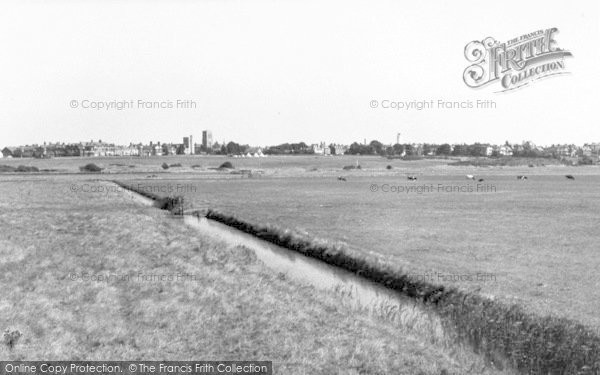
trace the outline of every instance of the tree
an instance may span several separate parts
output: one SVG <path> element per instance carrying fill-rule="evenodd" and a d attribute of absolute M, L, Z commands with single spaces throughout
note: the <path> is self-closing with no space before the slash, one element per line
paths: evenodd
<path fill-rule="evenodd" d="M 232 141 L 230 141 L 226 146 L 226 153 L 229 154 L 243 154 L 245 150 L 238 144 Z"/>
<path fill-rule="evenodd" d="M 423 144 L 423 153 L 424 155 L 428 155 L 432 154 L 435 155 L 436 153 L 437 148 L 435 145 L 429 144 Z"/>
<path fill-rule="evenodd" d="M 310 154 L 314 152 L 307 144 L 303 142 L 297 143 L 286 143 L 275 146 L 271 146 L 267 148 L 264 152 L 266 154 Z"/>
<path fill-rule="evenodd" d="M 485 145 L 478 143 L 474 143 L 474 144 L 466 146 L 466 155 L 476 157 L 487 156 L 486 153 L 486 149 L 487 149 Z"/>
<path fill-rule="evenodd" d="M 402 155 L 404 151 L 404 146 L 402 144 L 398 144 L 398 143 L 392 146 L 394 153 L 394 155 Z"/>
<path fill-rule="evenodd" d="M 469 151 L 467 145 L 463 144 L 464 145 L 455 145 L 454 149 L 452 153 L 453 156 L 467 156 Z"/>
<path fill-rule="evenodd" d="M 383 155 L 384 153 L 384 147 L 382 143 L 376 140 L 372 140 L 369 145 L 373 152 L 379 155 Z"/>
<path fill-rule="evenodd" d="M 447 156 L 451 154 L 452 153 L 452 149 L 450 145 L 446 143 L 447 144 L 443 144 L 438 147 L 436 153 L 438 155 L 445 155 Z"/>
<path fill-rule="evenodd" d="M 367 145 L 360 144 L 356 142 L 354 142 L 346 152 L 346 154 L 350 154 L 357 155 L 355 154 L 367 155 L 371 155 L 375 153 L 375 148 L 371 144 Z M 380 148 L 383 149 L 383 145 L 379 142 L 375 141 L 370 142 L 376 146 L 382 147 Z M 377 143 L 372 143 L 375 142 Z"/>
<path fill-rule="evenodd" d="M 351 144 L 346 153 L 349 154 L 355 155 L 357 154 L 361 154 L 362 149 L 361 145 L 356 142 L 355 142 Z"/>

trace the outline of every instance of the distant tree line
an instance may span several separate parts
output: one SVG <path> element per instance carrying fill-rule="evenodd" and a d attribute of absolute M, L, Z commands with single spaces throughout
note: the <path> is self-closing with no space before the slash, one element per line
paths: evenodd
<path fill-rule="evenodd" d="M 226 144 L 223 144 L 220 149 L 220 154 L 227 155 L 233 154 L 236 155 L 243 154 L 247 153 L 251 146 L 247 145 L 241 145 L 235 142 L 231 141 Z"/>
<path fill-rule="evenodd" d="M 346 153 L 346 154 L 357 155 L 359 154 L 364 155 L 398 156 L 404 155 L 409 156 L 432 155 L 432 154 L 443 155 L 450 155 L 451 151 L 451 146 L 447 144 L 439 146 L 431 144 L 424 144 L 417 147 L 411 144 L 395 144 L 391 146 L 387 146 L 376 140 L 372 140 L 369 144 L 360 144 L 356 142 L 352 143 Z"/>
<path fill-rule="evenodd" d="M 288 154 L 310 154 L 314 153 L 313 149 L 303 142 L 297 143 L 285 143 L 275 146 L 271 146 L 266 149 L 262 152 L 265 154 L 273 155 Z"/>
<path fill-rule="evenodd" d="M 441 144 L 429 144 L 427 143 L 418 145 L 410 144 L 395 144 L 391 146 L 387 146 L 376 140 L 372 140 L 369 144 L 352 143 L 345 154 L 358 155 L 404 156 L 444 156 L 497 157 L 501 156 L 498 147 L 493 147 L 488 144 L 479 143 L 467 144 L 457 144 L 453 146 L 447 143 Z M 543 151 L 537 148 L 529 142 L 525 142 L 520 145 L 510 145 L 507 141 L 505 145 L 508 148 L 514 157 L 558 157 L 556 150 Z"/>

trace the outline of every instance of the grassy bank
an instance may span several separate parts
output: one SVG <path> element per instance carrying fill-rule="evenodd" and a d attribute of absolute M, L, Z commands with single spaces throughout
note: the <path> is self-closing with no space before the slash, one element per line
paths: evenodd
<path fill-rule="evenodd" d="M 596 373 L 600 372 L 600 338 L 580 324 L 565 319 L 549 317 L 542 317 L 527 313 L 517 305 L 509 306 L 480 296 L 459 291 L 455 289 L 418 280 L 408 275 L 401 270 L 382 264 L 375 258 L 351 252 L 343 247 L 331 245 L 323 241 L 315 241 L 289 230 L 283 230 L 274 226 L 252 223 L 239 219 L 234 216 L 210 210 L 206 218 L 218 221 L 265 240 L 350 271 L 435 307 L 446 320 L 447 324 L 458 332 L 458 340 L 469 343 L 489 358 L 497 362 L 504 357 L 518 370 L 529 373 L 557 374 Z"/>
<path fill-rule="evenodd" d="M 143 207 L 120 192 L 98 193 L 71 193 L 72 178 L 46 178 L 0 181 L 0 291 L 0 330 L 18 331 L 23 335 L 11 346 L 0 344 L 0 358 L 7 360 L 132 360 L 254 359 L 273 360 L 276 374 L 427 374 L 498 373 L 480 365 L 475 365 L 456 348 L 440 348 L 397 326 L 346 306 L 338 296 L 295 284 L 265 269 L 247 249 L 239 247 L 232 248 L 188 230 L 173 216 L 152 207 Z M 99 186 L 109 183 L 93 182 Z"/>

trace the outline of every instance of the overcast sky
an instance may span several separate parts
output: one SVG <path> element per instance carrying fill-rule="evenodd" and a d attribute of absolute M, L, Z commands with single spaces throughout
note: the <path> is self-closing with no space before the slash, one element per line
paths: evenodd
<path fill-rule="evenodd" d="M 487 2 L 475 1 L 273 1 L 103 1 L 15 1 L 0 1 L 0 146 L 61 141 L 101 140 L 119 143 L 158 141 L 177 142 L 191 133 L 199 143 L 202 130 L 211 129 L 214 139 L 261 145 L 303 141 L 348 143 L 376 139 L 388 144 L 394 142 L 399 131 L 403 142 L 519 142 L 530 139 L 538 144 L 600 142 L 599 110 L 599 11 L 595 0 L 569 2 L 552 0 Z M 522 89 L 496 94 L 499 85 L 474 90 L 463 83 L 463 72 L 469 64 L 464 55 L 465 44 L 491 36 L 503 42 L 537 30 L 558 27 L 557 45 L 574 53 L 565 63 L 570 74 L 539 80 Z M 383 101 L 439 100 L 448 101 L 472 101 L 495 100 L 496 109 L 397 110 L 381 108 Z M 175 107 L 177 100 L 193 100 L 197 108 L 137 108 L 138 100 L 172 102 Z M 102 110 L 81 107 L 90 103 L 134 100 L 134 108 Z M 373 99 L 380 105 L 371 109 Z"/>

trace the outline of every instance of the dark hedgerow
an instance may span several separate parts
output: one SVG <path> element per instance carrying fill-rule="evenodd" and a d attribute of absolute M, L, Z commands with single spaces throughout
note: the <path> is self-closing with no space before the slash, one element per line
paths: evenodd
<path fill-rule="evenodd" d="M 120 186 L 125 189 L 129 190 L 141 195 L 154 201 L 154 206 L 162 210 L 166 210 L 176 215 L 182 215 L 184 208 L 184 198 L 181 196 L 167 197 L 163 197 L 144 190 L 139 190 L 134 187 L 128 185 L 115 180 L 114 183 Z"/>
<path fill-rule="evenodd" d="M 100 172 L 104 169 L 102 168 L 93 163 L 89 163 L 79 168 L 81 172 Z"/>
<path fill-rule="evenodd" d="M 0 172 L 39 172 L 38 168 L 34 166 L 28 166 L 20 165 L 16 168 L 11 166 L 5 165 L 0 165 Z"/>
<path fill-rule="evenodd" d="M 183 214 L 183 196 L 177 196 L 173 197 L 160 197 L 155 200 L 154 206 L 162 210 L 166 210 L 174 214 L 179 215 Z"/>
<path fill-rule="evenodd" d="M 231 162 L 227 161 L 220 165 L 218 169 L 234 169 L 234 167 Z"/>
<path fill-rule="evenodd" d="M 210 209 L 205 217 L 230 226 L 267 241 L 350 271 L 431 306 L 440 314 L 449 331 L 457 333 L 457 341 L 468 344 L 499 366 L 504 362 L 509 364 L 517 370 L 529 374 L 600 374 L 600 337 L 589 328 L 568 319 L 548 316 L 540 316 L 527 312 L 519 305 L 507 305 L 476 294 L 467 293 L 459 290 L 414 279 L 398 270 L 382 264 L 366 256 L 352 255 L 350 251 L 339 246 L 319 243 L 303 235 L 268 225 L 251 223 Z"/>
<path fill-rule="evenodd" d="M 39 170 L 37 167 L 33 166 L 27 166 L 19 165 L 16 169 L 15 171 L 18 172 L 39 172 Z"/>

